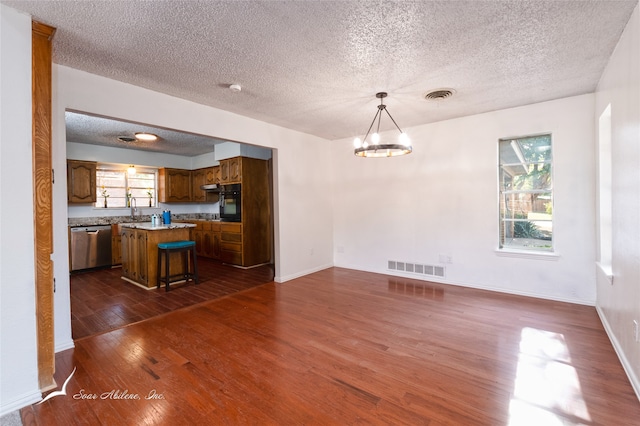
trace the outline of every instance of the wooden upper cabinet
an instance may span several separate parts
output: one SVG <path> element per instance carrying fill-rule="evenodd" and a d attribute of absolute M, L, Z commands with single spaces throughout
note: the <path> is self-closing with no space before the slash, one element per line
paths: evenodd
<path fill-rule="evenodd" d="M 74 204 L 87 203 L 95 203 L 97 195 L 96 180 L 96 175 L 97 163 L 93 162 L 72 160 L 67 160 L 67 181 L 68 203 Z"/>
<path fill-rule="evenodd" d="M 230 159 L 220 160 L 220 184 L 228 184 L 241 183 L 242 179 L 242 157 L 235 157 Z"/>
<path fill-rule="evenodd" d="M 189 170 L 164 168 L 160 168 L 158 175 L 158 198 L 160 202 L 188 202 L 192 201 L 192 172 Z"/>
<path fill-rule="evenodd" d="M 220 182 L 220 167 L 218 166 L 213 166 L 215 167 L 210 167 L 205 169 L 206 179 L 205 177 L 206 184 L 219 184 Z"/>
<path fill-rule="evenodd" d="M 199 188 L 203 185 L 207 183 L 207 174 L 206 169 L 198 169 L 192 171 L 192 201 L 197 202 L 202 202 L 206 200 L 206 192 Z"/>

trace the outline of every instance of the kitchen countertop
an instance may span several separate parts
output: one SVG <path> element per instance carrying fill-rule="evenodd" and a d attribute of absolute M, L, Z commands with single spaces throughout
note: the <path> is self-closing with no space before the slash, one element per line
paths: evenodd
<path fill-rule="evenodd" d="M 72 227 L 79 226 L 112 225 L 126 223 L 151 223 L 151 215 L 148 214 L 144 215 L 136 216 L 137 221 L 133 222 L 130 215 L 122 216 L 87 217 L 68 218 L 68 226 Z M 198 214 L 172 214 L 172 224 L 175 223 L 183 222 L 220 221 L 218 214 L 200 213 Z"/>
<path fill-rule="evenodd" d="M 187 228 L 196 227 L 196 225 L 191 223 L 172 223 L 169 225 L 158 225 L 154 226 L 151 222 L 131 222 L 129 223 L 120 223 L 119 226 L 123 227 L 153 231 L 162 230 Z"/>

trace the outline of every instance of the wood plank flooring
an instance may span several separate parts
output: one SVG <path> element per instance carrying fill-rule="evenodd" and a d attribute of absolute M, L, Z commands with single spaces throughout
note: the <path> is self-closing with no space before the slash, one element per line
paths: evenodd
<path fill-rule="evenodd" d="M 24 425 L 192 425 L 196 424 L 325 425 L 374 424 L 439 425 L 638 425 L 640 405 L 593 308 L 337 268 L 332 268 L 281 284 L 272 282 L 161 315 L 116 330 L 80 339 L 75 348 L 57 354 L 56 380 L 60 387 L 75 369 L 64 394 L 22 410 Z"/>
<path fill-rule="evenodd" d="M 173 284 L 169 292 L 165 292 L 164 285 L 159 289 L 147 290 L 121 279 L 122 268 L 104 269 L 72 274 L 70 279 L 72 338 L 77 339 L 115 329 L 181 308 L 217 298 L 272 281 L 274 273 L 272 264 L 248 269 L 238 269 L 215 260 L 199 257 L 198 264 L 200 284 L 196 286 L 193 282 Z"/>

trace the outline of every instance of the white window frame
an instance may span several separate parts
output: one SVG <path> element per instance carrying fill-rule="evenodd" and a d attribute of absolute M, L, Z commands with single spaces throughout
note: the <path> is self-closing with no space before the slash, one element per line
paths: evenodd
<path fill-rule="evenodd" d="M 121 186 L 105 188 L 107 191 L 107 208 L 120 209 L 128 208 L 126 197 L 115 197 L 113 198 L 124 199 L 124 203 L 119 203 L 115 207 L 113 201 L 110 206 L 111 195 L 108 191 L 114 192 L 113 188 L 118 188 L 119 191 L 124 190 L 125 195 L 130 187 L 129 182 L 128 165 L 104 163 L 98 163 L 96 172 L 97 176 L 96 182 L 97 198 L 95 205 L 96 208 L 105 208 L 105 198 L 102 193 L 101 181 L 99 177 L 100 171 L 111 171 L 122 172 L 124 175 L 125 187 L 119 187 Z M 137 207 L 158 207 L 158 169 L 150 167 L 136 167 L 136 173 L 153 174 L 153 184 L 151 200 L 151 206 L 149 206 L 149 197 L 146 195 L 146 188 L 135 188 L 132 192 L 132 198 L 136 198 L 135 202 Z M 145 192 L 144 194 L 141 194 L 141 190 Z"/>
<path fill-rule="evenodd" d="M 554 159 L 553 150 L 554 146 L 552 134 L 549 132 L 523 136 L 504 138 L 500 138 L 498 142 L 498 223 L 498 246 L 496 253 L 502 256 L 517 257 L 527 257 L 549 259 L 553 260 L 558 257 L 555 248 L 555 223 L 554 216 L 555 206 L 553 185 L 554 179 Z M 515 244 L 508 244 L 503 234 L 505 230 L 504 224 L 507 220 L 513 222 L 517 219 L 508 219 L 502 216 L 504 212 L 502 204 L 504 195 L 509 193 L 520 194 L 550 193 L 551 197 L 551 238 L 549 247 L 531 247 Z M 518 189 L 504 190 L 502 179 L 502 169 L 505 167 L 521 165 L 525 167 L 533 164 L 550 164 L 550 169 L 551 187 L 547 189 Z M 518 162 L 513 164 L 501 164 L 502 162 L 500 147 L 502 143 L 508 142 L 512 144 L 520 140 L 525 140 L 537 137 L 548 137 L 549 139 L 551 154 L 550 159 L 543 161 L 526 161 L 514 148 L 515 153 L 518 157 Z M 533 222 L 529 219 L 523 219 L 522 222 Z"/>

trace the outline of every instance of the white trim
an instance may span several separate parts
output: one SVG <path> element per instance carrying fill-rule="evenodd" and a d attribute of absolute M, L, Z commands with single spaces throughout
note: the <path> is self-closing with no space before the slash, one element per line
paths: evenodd
<path fill-rule="evenodd" d="M 497 256 L 506 257 L 524 258 L 528 259 L 558 261 L 560 257 L 559 253 L 553 252 L 530 251 L 522 250 L 509 249 L 501 248 L 496 248 L 495 252 Z"/>
<path fill-rule="evenodd" d="M 16 398 L 9 401 L 4 400 L 2 405 L 0 407 L 0 417 L 15 411 L 42 400 L 42 396 L 40 392 L 36 391 L 37 392 L 31 392 L 21 395 Z"/>
<path fill-rule="evenodd" d="M 281 283 L 295 279 L 304 276 L 330 268 L 336 266 L 330 262 L 329 264 L 322 265 L 315 268 L 310 269 L 297 273 L 285 276 L 278 276 L 274 277 L 274 282 Z"/>
<path fill-rule="evenodd" d="M 58 342 L 56 345 L 54 351 L 56 353 L 69 349 L 75 348 L 75 345 L 73 339 L 69 339 L 58 344 Z"/>
<path fill-rule="evenodd" d="M 353 267 L 336 265 L 335 267 L 340 268 L 356 270 L 391 276 L 401 277 L 423 281 L 427 281 L 447 285 L 491 291 L 501 293 L 547 300 L 589 306 L 595 306 L 595 300 L 587 300 L 562 297 L 524 291 L 516 291 L 509 289 L 484 285 L 450 280 L 435 276 L 427 275 L 421 275 L 410 273 L 402 273 L 400 270 L 399 273 L 391 273 L 387 270 L 383 270 L 357 269 Z"/>
<path fill-rule="evenodd" d="M 613 273 L 612 266 L 610 265 L 606 265 L 596 261 L 596 265 L 599 271 L 602 273 L 609 284 L 613 284 Z"/>
<path fill-rule="evenodd" d="M 627 376 L 640 402 L 640 379 L 635 375 L 631 364 L 626 357 L 624 352 L 610 326 L 604 313 L 599 306 L 596 305 L 596 309 L 606 333 L 609 338 Z"/>

